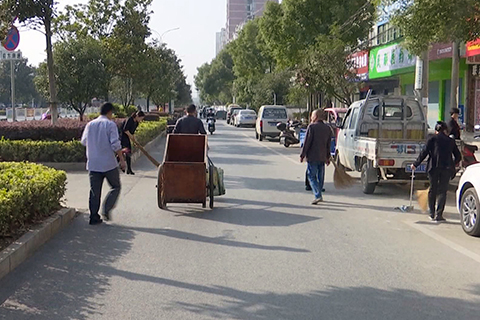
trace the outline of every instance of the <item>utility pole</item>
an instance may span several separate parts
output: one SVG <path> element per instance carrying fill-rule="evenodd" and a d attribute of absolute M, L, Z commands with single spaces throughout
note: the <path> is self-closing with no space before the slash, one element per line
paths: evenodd
<path fill-rule="evenodd" d="M 15 100 L 15 64 L 13 58 L 11 61 L 10 59 L 11 83 L 11 97 L 12 109 L 13 115 L 12 115 L 14 123 L 16 121 L 16 117 Z"/>
<path fill-rule="evenodd" d="M 456 40 L 453 44 L 453 49 L 452 66 L 451 89 L 451 94 L 450 107 L 453 108 L 458 108 L 459 102 L 459 75 L 460 61 L 459 44 Z"/>

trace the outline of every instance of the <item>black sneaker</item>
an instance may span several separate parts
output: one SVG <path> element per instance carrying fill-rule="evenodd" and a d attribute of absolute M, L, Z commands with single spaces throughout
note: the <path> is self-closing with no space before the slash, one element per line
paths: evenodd
<path fill-rule="evenodd" d="M 110 221 L 111 219 L 111 214 L 109 213 L 105 213 L 104 212 L 103 217 L 105 221 Z"/>
<path fill-rule="evenodd" d="M 447 220 L 445 218 L 441 217 L 436 217 L 435 220 L 437 222 L 446 222 Z"/>
<path fill-rule="evenodd" d="M 103 220 L 101 219 L 97 219 L 99 220 L 90 220 L 89 224 L 92 225 L 98 225 L 103 223 Z"/>
<path fill-rule="evenodd" d="M 307 191 L 312 191 L 312 188 L 308 186 L 306 186 L 305 189 Z"/>

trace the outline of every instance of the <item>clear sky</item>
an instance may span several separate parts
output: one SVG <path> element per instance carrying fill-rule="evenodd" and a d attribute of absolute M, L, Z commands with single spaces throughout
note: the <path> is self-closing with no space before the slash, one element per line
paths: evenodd
<path fill-rule="evenodd" d="M 153 0 L 152 9 L 154 13 L 151 18 L 150 26 L 153 31 L 153 37 L 157 38 L 166 31 L 173 28 L 180 28 L 179 30 L 168 33 L 163 37 L 163 41 L 171 48 L 175 50 L 182 61 L 188 78 L 188 82 L 193 85 L 193 78 L 198 67 L 214 58 L 216 33 L 226 24 L 226 0 Z M 29 59 L 29 63 L 37 65 L 46 59 L 44 35 L 36 31 L 29 31 L 22 27 L 19 50 Z M 58 0 L 60 7 L 77 3 L 87 3 L 89 0 Z"/>

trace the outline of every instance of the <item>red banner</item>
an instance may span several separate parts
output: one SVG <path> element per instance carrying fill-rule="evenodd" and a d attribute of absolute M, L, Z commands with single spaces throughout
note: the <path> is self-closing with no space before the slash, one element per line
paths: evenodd
<path fill-rule="evenodd" d="M 350 60 L 352 61 L 354 69 L 354 72 L 358 75 L 361 80 L 365 80 L 368 78 L 369 66 L 369 52 L 367 51 L 360 51 L 355 53 L 350 56 Z"/>
<path fill-rule="evenodd" d="M 472 57 L 478 55 L 480 55 L 480 39 L 478 39 L 478 40 L 470 42 L 467 43 L 467 57 Z"/>

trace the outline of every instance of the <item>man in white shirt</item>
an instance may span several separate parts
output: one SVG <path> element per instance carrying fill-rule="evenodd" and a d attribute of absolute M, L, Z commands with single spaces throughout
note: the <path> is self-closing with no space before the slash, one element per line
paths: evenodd
<path fill-rule="evenodd" d="M 120 175 L 118 168 L 118 163 L 115 154 L 119 157 L 121 170 L 125 170 L 126 166 L 122 151 L 117 125 L 112 121 L 114 106 L 110 103 L 104 103 L 101 108 L 100 116 L 96 119 L 88 123 L 83 133 L 81 143 L 86 147 L 87 161 L 87 170 L 89 171 L 90 183 L 91 188 L 89 201 L 90 217 L 90 224 L 93 225 L 101 224 L 103 221 L 98 213 L 101 205 L 101 195 L 104 178 L 110 183 L 111 189 L 104 202 L 104 219 L 107 221 L 111 219 L 111 211 L 115 206 L 121 190 Z"/>

